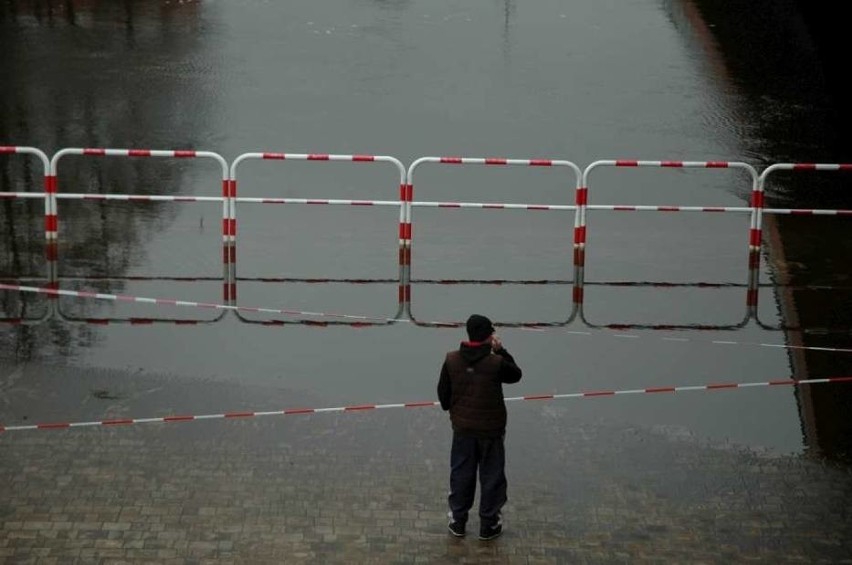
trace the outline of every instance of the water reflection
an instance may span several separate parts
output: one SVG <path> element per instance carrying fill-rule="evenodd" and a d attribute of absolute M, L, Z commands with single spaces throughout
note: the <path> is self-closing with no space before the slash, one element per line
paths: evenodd
<path fill-rule="evenodd" d="M 758 129 L 757 135 L 738 135 L 739 142 L 765 162 L 850 162 L 850 145 L 847 132 L 852 112 L 843 97 L 838 97 L 841 67 L 836 64 L 841 33 L 831 14 L 794 0 L 720 3 L 701 0 L 666 1 L 675 24 L 690 43 L 716 62 L 713 66 L 718 96 L 728 96 L 728 84 L 735 83 L 745 121 Z M 844 219 L 764 216 L 764 253 L 773 283 L 776 312 L 760 308 L 755 319 L 764 328 L 784 331 L 787 342 L 793 346 L 790 355 L 795 378 L 802 379 L 852 373 L 852 359 L 847 355 L 815 355 L 812 348 L 845 346 L 849 341 L 848 327 L 852 324 L 852 294 L 847 286 L 852 278 L 852 265 L 849 261 L 852 226 Z M 852 395 L 846 388 L 826 390 L 809 387 L 796 392 L 806 442 L 814 453 L 835 456 L 852 453 L 852 428 L 845 409 Z M 852 174 L 796 174 L 780 176 L 765 187 L 769 207 L 852 209 Z M 780 325 L 763 321 L 761 315 L 780 315 Z M 828 329 L 813 327 L 816 320 Z M 841 328 L 839 332 L 826 331 L 831 328 Z"/>

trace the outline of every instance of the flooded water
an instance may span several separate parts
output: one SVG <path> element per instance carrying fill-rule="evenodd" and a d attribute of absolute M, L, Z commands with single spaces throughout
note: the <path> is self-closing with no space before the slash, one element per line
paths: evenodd
<path fill-rule="evenodd" d="M 565 159 L 584 167 L 597 159 L 742 160 L 761 170 L 772 161 L 827 161 L 843 151 L 832 145 L 831 110 L 807 49 L 768 68 L 746 68 L 741 40 L 702 2 L 667 0 L 561 2 L 373 0 L 277 3 L 264 1 L 130 2 L 119 3 L 7 2 L 0 9 L 0 145 L 36 145 L 50 156 L 64 146 L 213 150 L 229 161 L 248 151 L 391 155 L 406 165 L 428 154 Z M 499 331 L 526 374 L 509 395 L 838 376 L 848 353 L 766 347 L 758 344 L 848 346 L 848 316 L 832 315 L 832 304 L 849 304 L 848 223 L 844 218 L 767 218 L 758 320 L 747 315 L 749 215 L 589 211 L 584 315 L 565 326 Z M 433 399 L 442 355 L 464 337 L 461 330 L 422 327 L 406 322 L 363 328 L 249 324 L 283 316 L 227 313 L 61 297 L 56 303 L 64 318 L 0 329 L 0 422 L 99 419 L 112 410 L 135 417 L 190 410 L 277 409 L 294 398 L 326 405 Z M 556 324 L 571 319 L 573 212 L 418 208 L 414 210 L 411 314 L 418 320 L 460 320 L 477 311 L 501 323 Z M 398 208 L 242 203 L 238 205 L 238 304 L 392 318 L 398 316 Z M 207 302 L 222 302 L 221 204 L 214 202 L 129 202 L 60 199 L 58 274 L 61 288 Z M 819 425 L 819 407 L 788 386 L 716 392 L 562 401 L 579 418 L 659 427 L 778 453 L 844 454 L 850 444 L 834 428 L 836 405 Z M 221 196 L 222 169 L 211 161 L 68 156 L 59 162 L 59 193 Z M 589 204 L 747 207 L 752 180 L 736 169 L 607 169 L 595 170 L 590 180 Z M 239 168 L 239 197 L 398 200 L 399 173 L 387 164 L 245 161 Z M 572 205 L 576 180 L 568 169 L 422 166 L 416 173 L 415 200 Z M 43 201 L 3 199 L 0 203 L 0 278 L 44 282 Z M 767 187 L 770 207 L 851 207 L 830 179 L 799 181 L 780 174 Z M 1 155 L 2 191 L 40 191 L 42 170 L 33 157 Z M 5 317 L 37 318 L 48 311 L 47 299 L 2 292 Z M 184 318 L 209 324 L 89 324 L 82 319 Z M 551 281 L 547 284 L 435 284 L 442 280 Z M 821 334 L 778 330 L 796 319 Z M 222 383 L 241 386 L 242 399 L 216 393 Z M 262 279 L 337 279 L 332 282 L 270 282 Z M 535 437 L 534 426 L 512 430 L 517 438 Z M 812 392 L 837 399 L 837 384 Z M 639 326 L 626 337 L 607 326 Z M 793 293 L 793 285 L 832 287 Z M 677 325 L 681 330 L 641 329 Z M 769 80 L 782 68 L 785 80 Z"/>

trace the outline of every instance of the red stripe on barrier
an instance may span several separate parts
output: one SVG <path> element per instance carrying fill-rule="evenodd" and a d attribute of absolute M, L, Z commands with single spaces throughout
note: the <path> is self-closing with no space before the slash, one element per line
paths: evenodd
<path fill-rule="evenodd" d="M 615 391 L 596 391 L 592 392 L 586 392 L 582 393 L 582 396 L 588 397 L 609 396 L 615 395 Z"/>
<path fill-rule="evenodd" d="M 57 429 L 70 428 L 70 423 L 46 423 L 44 424 L 38 424 L 36 429 Z"/>
<path fill-rule="evenodd" d="M 552 160 L 542 159 L 532 159 L 529 163 L 530 166 L 552 166 L 553 164 Z"/>
<path fill-rule="evenodd" d="M 155 303 L 157 304 L 172 305 L 176 305 L 178 301 L 173 299 L 156 299 Z"/>
<path fill-rule="evenodd" d="M 638 165 L 638 161 L 634 160 L 617 160 L 615 164 L 616 167 L 637 167 Z"/>
<path fill-rule="evenodd" d="M 312 161 L 325 161 L 329 160 L 329 155 L 327 154 L 310 154 L 307 156 L 307 160 Z"/>
<path fill-rule="evenodd" d="M 105 149 L 99 148 L 87 148 L 83 150 L 83 155 L 102 156 L 106 155 Z"/>
<path fill-rule="evenodd" d="M 506 205 L 498 204 L 486 204 L 482 206 L 485 209 L 504 209 Z"/>
<path fill-rule="evenodd" d="M 307 414 L 314 413 L 316 409 L 310 408 L 303 408 L 301 409 L 288 409 L 284 410 L 284 414 L 286 415 Z"/>
<path fill-rule="evenodd" d="M 797 384 L 796 380 L 786 379 L 784 380 L 777 380 L 769 381 L 768 385 L 772 386 L 793 385 Z"/>
<path fill-rule="evenodd" d="M 128 152 L 128 156 L 133 157 L 151 157 L 151 151 L 143 149 L 130 149 Z"/>
<path fill-rule="evenodd" d="M 752 192 L 751 206 L 757 208 L 763 208 L 765 200 L 763 191 L 756 190 Z"/>
<path fill-rule="evenodd" d="M 251 417 L 255 416 L 255 412 L 232 412 L 226 413 L 224 415 L 225 418 L 240 418 Z"/>
<path fill-rule="evenodd" d="M 586 226 L 578 226 L 580 227 L 575 227 L 574 232 L 574 243 L 581 244 L 586 242 Z"/>
<path fill-rule="evenodd" d="M 658 206 L 657 209 L 658 211 L 669 212 L 677 212 L 681 211 L 680 207 L 672 206 Z"/>
<path fill-rule="evenodd" d="M 10 154 L 15 153 L 17 152 L 17 148 L 13 146 L 0 146 L 0 154 Z"/>
<path fill-rule="evenodd" d="M 285 160 L 287 156 L 283 153 L 263 153 L 262 156 L 263 159 L 274 160 Z"/>
<path fill-rule="evenodd" d="M 839 170 L 844 170 L 844 171 L 848 170 L 852 170 L 852 164 L 839 164 Z"/>
<path fill-rule="evenodd" d="M 634 206 L 626 206 L 616 205 L 618 206 L 613 206 L 613 210 L 616 211 L 634 211 L 638 209 Z"/>
<path fill-rule="evenodd" d="M 761 234 L 761 230 L 756 228 L 752 228 L 754 229 L 750 229 L 750 245 L 754 247 L 759 247 L 761 244 L 762 235 Z"/>
<path fill-rule="evenodd" d="M 719 384 L 710 384 L 706 386 L 706 389 L 711 390 L 722 389 L 737 388 L 739 385 L 736 383 L 721 383 Z"/>
<path fill-rule="evenodd" d="M 702 211 L 707 212 L 725 212 L 725 209 L 720 207 L 704 207 L 703 206 Z"/>
<path fill-rule="evenodd" d="M 530 205 L 525 207 L 525 209 L 529 210 L 538 211 L 546 210 L 550 210 L 550 206 L 540 205 Z"/>
<path fill-rule="evenodd" d="M 728 162 L 720 161 L 710 161 L 705 163 L 705 167 L 708 168 L 726 168 L 730 167 Z"/>
<path fill-rule="evenodd" d="M 816 164 L 810 163 L 801 163 L 797 164 L 794 164 L 793 169 L 794 171 L 809 170 L 816 170 Z"/>
<path fill-rule="evenodd" d="M 458 203 L 439 203 L 438 206 L 440 208 L 459 208 L 462 206 Z"/>
<path fill-rule="evenodd" d="M 87 318 L 83 320 L 85 323 L 93 325 L 108 325 L 110 321 L 109 319 L 101 318 Z"/>
<path fill-rule="evenodd" d="M 462 158 L 458 157 L 441 157 L 439 162 L 441 163 L 448 164 L 462 164 Z"/>
<path fill-rule="evenodd" d="M 50 193 L 55 193 L 57 190 L 57 177 L 54 175 L 46 175 L 44 184 L 45 188 L 45 192 Z"/>
<path fill-rule="evenodd" d="M 45 232 L 58 232 L 58 223 L 57 216 L 53 214 L 45 215 Z"/>
<path fill-rule="evenodd" d="M 407 408 L 424 407 L 428 407 L 433 406 L 436 404 L 433 402 L 411 402 L 403 404 L 405 405 L 403 406 Z"/>
<path fill-rule="evenodd" d="M 673 387 L 654 387 L 650 388 L 645 388 L 643 392 L 650 393 L 663 393 L 676 392 L 676 389 Z"/>
<path fill-rule="evenodd" d="M 195 416 L 191 415 L 185 415 L 183 416 L 177 415 L 175 416 L 167 416 L 163 418 L 163 422 L 175 422 L 190 421 L 195 419 Z"/>
<path fill-rule="evenodd" d="M 662 167 L 678 168 L 683 167 L 683 162 L 681 161 L 662 161 L 661 164 Z"/>
<path fill-rule="evenodd" d="M 583 287 L 574 287 L 572 292 L 573 300 L 574 304 L 581 304 L 583 301 Z"/>
<path fill-rule="evenodd" d="M 363 411 L 375 409 L 377 405 L 371 404 L 367 405 L 346 406 L 343 411 Z"/>
<path fill-rule="evenodd" d="M 175 150 L 174 153 L 174 157 L 179 158 L 191 158 L 196 157 L 196 151 L 192 150 Z"/>
<path fill-rule="evenodd" d="M 543 400 L 554 399 L 554 395 L 550 394 L 552 395 L 532 395 L 524 396 L 523 399 L 526 400 Z"/>
<path fill-rule="evenodd" d="M 354 155 L 352 158 L 353 161 L 358 162 L 371 162 L 375 161 L 375 157 L 370 155 Z"/>
<path fill-rule="evenodd" d="M 587 205 L 588 201 L 588 187 L 581 187 L 576 190 L 575 196 L 576 195 L 575 201 L 578 206 L 583 206 Z"/>
<path fill-rule="evenodd" d="M 506 165 L 507 163 L 507 159 L 503 158 L 486 158 L 485 160 L 485 164 L 488 165 Z"/>
<path fill-rule="evenodd" d="M 128 425 L 135 423 L 133 419 L 114 419 L 108 420 L 101 421 L 101 425 L 107 426 Z"/>
<path fill-rule="evenodd" d="M 152 325 L 154 322 L 154 320 L 150 318 L 130 318 L 128 322 L 132 325 Z"/>

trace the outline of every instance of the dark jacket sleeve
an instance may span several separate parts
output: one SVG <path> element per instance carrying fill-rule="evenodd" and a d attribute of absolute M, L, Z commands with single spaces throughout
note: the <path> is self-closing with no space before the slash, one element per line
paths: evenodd
<path fill-rule="evenodd" d="M 513 356 L 504 348 L 502 348 L 496 353 L 502 357 L 502 361 L 499 373 L 499 377 L 502 383 L 510 384 L 519 382 L 522 377 L 522 371 L 515 362 Z"/>
<path fill-rule="evenodd" d="M 452 394 L 450 376 L 445 362 L 442 366 L 437 390 L 438 396 L 442 409 L 446 411 L 450 409 Z"/>

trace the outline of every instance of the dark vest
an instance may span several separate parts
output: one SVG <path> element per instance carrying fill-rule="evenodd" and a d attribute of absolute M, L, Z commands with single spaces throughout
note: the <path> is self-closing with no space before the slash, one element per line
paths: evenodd
<path fill-rule="evenodd" d="M 486 437 L 498 437 L 505 433 L 507 417 L 499 371 L 503 360 L 499 355 L 490 354 L 469 366 L 457 350 L 447 354 L 445 362 L 450 377 L 451 389 L 451 398 L 450 417 L 455 432 Z"/>

